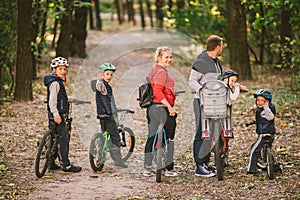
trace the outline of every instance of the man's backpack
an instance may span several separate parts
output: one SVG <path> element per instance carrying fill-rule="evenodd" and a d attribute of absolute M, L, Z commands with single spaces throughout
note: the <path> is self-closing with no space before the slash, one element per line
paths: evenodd
<path fill-rule="evenodd" d="M 143 108 L 147 108 L 151 103 L 153 98 L 153 94 L 151 85 L 150 81 L 148 77 L 146 77 L 146 82 L 139 86 L 139 98 L 137 99 L 139 102 L 140 107 Z"/>

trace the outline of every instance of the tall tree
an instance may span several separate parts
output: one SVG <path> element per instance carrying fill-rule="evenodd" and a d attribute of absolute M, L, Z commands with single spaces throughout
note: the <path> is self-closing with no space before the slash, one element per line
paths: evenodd
<path fill-rule="evenodd" d="M 146 28 L 144 27 L 146 26 L 144 13 L 143 4 L 143 0 L 138 0 L 139 4 L 140 11 L 141 23 L 142 28 Z"/>
<path fill-rule="evenodd" d="M 151 6 L 151 1 L 150 0 L 146 0 L 146 3 L 148 15 L 150 19 L 150 26 L 153 27 L 154 27 L 153 16 Z"/>
<path fill-rule="evenodd" d="M 232 68 L 238 71 L 242 79 L 248 79 L 248 80 L 252 79 L 250 64 L 249 55 L 247 45 L 246 18 L 243 5 L 242 5 L 240 0 L 226 0 L 227 16 L 228 30 L 227 34 L 228 44 L 230 56 L 230 64 Z"/>
<path fill-rule="evenodd" d="M 164 14 L 163 12 L 164 0 L 155 0 L 156 10 L 156 18 L 157 26 L 160 28 L 164 27 L 163 26 L 163 20 Z"/>
<path fill-rule="evenodd" d="M 95 8 L 96 20 L 96 26 L 97 30 L 100 30 L 101 32 L 102 28 L 102 22 L 100 12 L 100 7 L 99 0 L 94 0 L 95 4 Z"/>
<path fill-rule="evenodd" d="M 66 58 L 69 58 L 71 55 L 71 50 L 72 25 L 72 6 L 73 0 L 65 0 L 64 2 L 64 6 L 65 10 L 62 15 L 62 17 L 60 21 L 61 23 L 61 28 L 57 46 L 56 51 L 56 55 L 58 56 L 62 56 Z"/>
<path fill-rule="evenodd" d="M 86 56 L 86 48 L 85 41 L 87 36 L 87 32 L 86 28 L 87 24 L 88 10 L 89 6 L 88 4 L 84 5 L 83 4 L 81 5 L 77 5 L 79 6 L 75 11 L 73 23 L 72 41 L 71 46 L 71 56 L 83 58 L 87 57 Z M 86 0 L 84 1 L 88 2 L 90 1 Z"/>
<path fill-rule="evenodd" d="M 18 34 L 17 45 L 17 54 L 16 77 L 16 81 L 15 94 L 14 98 L 18 101 L 33 101 L 32 88 L 32 79 L 33 75 L 32 64 L 32 56 L 31 52 L 32 32 L 31 33 L 32 25 L 31 21 L 32 17 L 32 0 L 17 0 L 18 14 L 18 26 L 17 30 Z"/>

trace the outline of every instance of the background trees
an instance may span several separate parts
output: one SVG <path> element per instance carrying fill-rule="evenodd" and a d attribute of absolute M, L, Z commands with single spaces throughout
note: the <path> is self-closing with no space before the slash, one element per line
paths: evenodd
<path fill-rule="evenodd" d="M 200 43 L 205 43 L 205 39 L 211 34 L 217 34 L 223 37 L 229 49 L 230 67 L 237 70 L 241 75 L 241 79 L 251 79 L 256 66 L 261 65 L 268 66 L 269 70 L 281 70 L 290 76 L 290 88 L 297 90 L 300 86 L 299 80 L 300 46 L 299 34 L 300 28 L 299 12 L 300 8 L 300 2 L 296 0 L 272 0 L 268 1 L 260 0 L 252 1 L 230 0 L 213 0 L 209 1 L 203 0 L 191 1 L 179 0 L 175 1 L 157 0 L 130 0 L 126 1 L 112 0 L 86 0 L 82 1 L 68 0 L 60 0 L 48 1 L 32 0 L 27 2 L 33 8 L 33 12 L 17 12 L 17 0 L 12 0 L 9 4 L 4 1 L 0 3 L 0 17 L 1 21 L 0 44 L 1 57 L 0 62 L 0 98 L 13 97 L 18 100 L 32 100 L 32 82 L 25 79 L 29 77 L 33 81 L 36 77 L 37 66 L 41 60 L 43 53 L 50 48 L 56 48 L 56 55 L 67 57 L 71 56 L 84 58 L 86 54 L 85 49 L 85 41 L 87 33 L 87 20 L 89 16 L 90 28 L 94 28 L 93 24 L 95 19 L 97 30 L 102 30 L 102 19 L 100 14 L 110 13 L 113 20 L 116 13 L 119 24 L 125 23 L 126 20 L 134 25 L 138 24 L 143 27 L 153 26 L 175 29 L 194 38 Z M 46 43 L 46 36 L 52 36 L 52 44 Z M 29 75 L 25 77 L 17 77 L 25 72 Z M 16 49 L 18 43 L 18 54 L 15 60 Z M 138 22 L 136 15 L 140 15 Z M 22 16 L 17 20 L 18 14 Z M 31 54 L 31 59 L 26 55 Z M 23 3 L 22 8 L 27 7 Z M 17 83 L 22 80 L 22 84 Z M 16 28 L 19 23 L 19 29 Z"/>

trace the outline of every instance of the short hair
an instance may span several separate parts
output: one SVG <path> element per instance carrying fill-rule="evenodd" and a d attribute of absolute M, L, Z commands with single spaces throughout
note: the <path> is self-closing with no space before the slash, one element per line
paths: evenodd
<path fill-rule="evenodd" d="M 158 59 L 162 54 L 162 52 L 168 52 L 172 53 L 172 49 L 166 46 L 161 46 L 163 47 L 158 47 L 156 50 L 154 57 L 155 64 L 156 63 L 158 63 Z"/>
<path fill-rule="evenodd" d="M 212 51 L 216 49 L 217 46 L 221 45 L 221 43 L 223 39 L 223 38 L 220 37 L 216 35 L 211 35 L 211 37 L 210 35 L 206 41 L 206 47 L 208 51 Z"/>

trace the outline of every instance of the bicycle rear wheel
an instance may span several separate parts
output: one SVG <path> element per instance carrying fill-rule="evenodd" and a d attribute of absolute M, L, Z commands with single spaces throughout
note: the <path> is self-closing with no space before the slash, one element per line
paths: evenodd
<path fill-rule="evenodd" d="M 219 124 L 216 120 L 214 124 L 214 129 L 215 135 L 214 133 L 215 139 L 214 152 L 215 162 L 217 170 L 217 174 L 218 180 L 222 180 L 224 179 L 224 175 L 225 157 L 224 158 L 225 153 L 224 146 L 222 138 L 220 134 L 221 133 Z"/>
<path fill-rule="evenodd" d="M 273 179 L 274 177 L 274 161 L 272 153 L 270 148 L 266 148 L 267 165 L 267 174 L 269 178 L 269 179 Z"/>
<path fill-rule="evenodd" d="M 103 169 L 105 162 L 105 157 L 106 153 L 103 151 L 105 138 L 104 140 L 103 136 L 99 133 L 95 133 L 97 134 L 94 134 L 91 141 L 90 146 L 89 158 L 91 167 L 93 171 L 98 172 L 96 171 L 100 171 Z"/>
<path fill-rule="evenodd" d="M 51 161 L 54 161 L 55 157 L 54 158 L 55 152 L 51 152 L 53 151 L 51 150 L 56 151 L 53 147 L 54 144 L 53 141 L 54 134 L 52 130 L 48 130 L 44 135 L 39 145 L 38 150 L 36 157 L 35 168 L 35 173 L 38 178 L 41 178 L 45 173 Z"/>
<path fill-rule="evenodd" d="M 130 128 L 126 127 L 124 127 L 124 130 L 120 132 L 121 142 L 120 146 L 121 148 L 123 158 L 122 158 L 124 162 L 128 160 L 128 159 L 132 154 L 134 149 L 135 143 L 135 137 L 133 132 Z"/>

